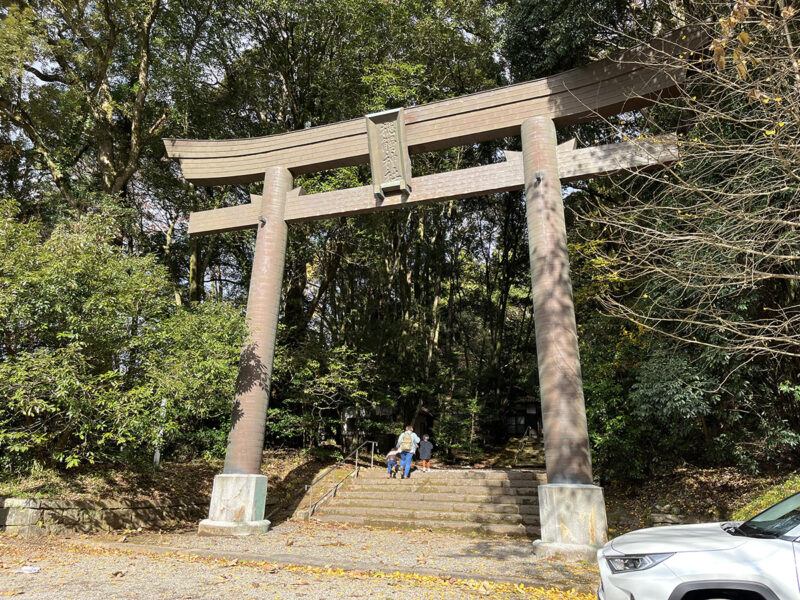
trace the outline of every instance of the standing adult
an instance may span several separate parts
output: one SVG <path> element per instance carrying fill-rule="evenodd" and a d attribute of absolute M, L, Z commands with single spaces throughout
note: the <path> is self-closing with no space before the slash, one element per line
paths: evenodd
<path fill-rule="evenodd" d="M 413 456 L 420 442 L 420 438 L 413 432 L 413 426 L 408 425 L 398 438 L 396 446 L 401 450 L 401 467 L 404 471 L 401 475 L 401 479 L 409 477 Z"/>

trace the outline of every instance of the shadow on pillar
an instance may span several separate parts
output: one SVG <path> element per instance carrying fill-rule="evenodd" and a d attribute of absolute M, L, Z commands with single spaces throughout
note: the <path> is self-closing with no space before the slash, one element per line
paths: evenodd
<path fill-rule="evenodd" d="M 209 517 L 200 522 L 198 530 L 199 535 L 248 535 L 266 533 L 271 523 L 264 517 L 268 478 L 260 473 L 261 456 L 263 452 L 265 417 L 268 404 L 271 371 L 260 358 L 257 345 L 251 343 L 244 346 L 240 356 L 240 366 L 236 386 L 236 397 L 232 411 L 232 421 L 223 473 L 214 477 Z"/>
<path fill-rule="evenodd" d="M 542 315 L 535 315 L 537 329 L 548 329 L 546 334 L 537 336 L 537 354 L 543 362 L 547 360 L 549 380 L 540 381 L 540 387 L 547 388 L 544 393 L 551 401 L 542 402 L 545 452 L 548 460 L 547 469 L 549 483 L 592 484 L 592 469 L 587 427 L 574 307 L 567 249 L 562 240 L 551 246 L 544 255 L 539 255 L 533 268 L 534 273 L 551 272 L 548 278 L 554 285 L 543 292 L 547 294 L 547 312 Z M 545 219 L 560 219 L 552 208 L 545 213 Z M 553 397 L 558 399 L 554 406 Z"/>
<path fill-rule="evenodd" d="M 257 351 L 257 344 L 250 343 L 243 347 L 240 357 L 240 364 L 235 387 L 235 397 L 231 420 L 231 427 L 235 426 L 243 417 L 244 411 L 241 405 L 242 396 L 251 392 L 258 387 L 268 396 L 270 387 L 271 372 L 263 362 Z"/>

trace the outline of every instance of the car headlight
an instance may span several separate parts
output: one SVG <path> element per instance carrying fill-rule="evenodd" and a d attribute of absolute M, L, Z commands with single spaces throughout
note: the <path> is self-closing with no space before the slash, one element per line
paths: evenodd
<path fill-rule="evenodd" d="M 662 562 L 673 555 L 675 553 L 668 553 L 664 554 L 634 555 L 626 555 L 614 557 L 606 557 L 607 562 L 612 572 L 619 573 L 646 570 Z"/>

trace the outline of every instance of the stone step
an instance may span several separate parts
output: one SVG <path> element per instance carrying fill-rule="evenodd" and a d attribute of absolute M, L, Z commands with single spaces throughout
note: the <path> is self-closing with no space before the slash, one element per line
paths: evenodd
<path fill-rule="evenodd" d="M 509 535 L 535 538 L 539 532 L 538 485 L 546 483 L 546 472 L 540 469 L 437 469 L 430 472 L 413 471 L 409 479 L 387 478 L 383 468 L 361 469 L 358 478 L 348 480 L 336 495 L 317 509 L 315 517 L 328 521 L 392 528 L 417 528 L 488 535 Z"/>
<path fill-rule="evenodd" d="M 429 472 L 423 472 L 419 470 L 412 471 L 411 477 L 426 480 L 435 480 L 488 481 L 505 481 L 514 482 L 529 481 L 546 482 L 546 473 L 542 469 L 518 470 L 469 470 L 447 469 L 435 469 Z M 386 469 L 361 469 L 358 479 L 386 479 Z"/>
<path fill-rule="evenodd" d="M 455 514 L 475 512 L 480 513 L 514 514 L 519 515 L 531 515 L 538 516 L 539 512 L 538 504 L 528 504 L 463 502 L 459 501 L 455 502 L 416 501 L 416 497 L 410 501 L 395 498 L 391 500 L 380 500 L 365 498 L 341 497 L 337 496 L 336 506 L 347 507 L 352 509 L 369 508 L 400 509 L 414 511 L 425 511 L 450 512 Z"/>
<path fill-rule="evenodd" d="M 536 525 L 484 523 L 478 523 L 451 521 L 439 521 L 417 520 L 410 521 L 399 519 L 385 519 L 362 516 L 328 515 L 318 517 L 320 521 L 328 522 L 347 523 L 352 525 L 385 528 L 418 529 L 427 529 L 433 531 L 445 531 L 468 534 L 475 534 L 491 536 L 509 536 L 529 538 L 539 538 L 541 529 Z"/>
<path fill-rule="evenodd" d="M 488 503 L 509 504 L 538 506 L 537 495 L 533 494 L 528 495 L 494 494 L 455 494 L 450 491 L 442 493 L 430 493 L 426 491 L 406 495 L 417 502 L 449 502 Z M 384 502 L 397 501 L 400 497 L 397 492 L 381 490 L 377 491 L 365 489 L 345 487 L 336 494 L 336 501 L 354 499 L 360 499 Z"/>
<path fill-rule="evenodd" d="M 475 513 L 465 512 L 455 513 L 446 511 L 397 509 L 358 507 L 350 507 L 330 504 L 321 506 L 315 514 L 322 515 L 332 515 L 362 517 L 387 520 L 421 521 L 462 522 L 484 524 L 488 523 L 507 524 L 516 525 L 514 524 L 538 525 L 539 520 L 538 515 L 529 515 L 490 513 Z"/>
<path fill-rule="evenodd" d="M 544 453 L 533 449 L 525 449 L 517 455 L 518 459 L 521 460 L 528 458 L 535 458 L 539 459 L 544 460 Z"/>
<path fill-rule="evenodd" d="M 391 478 L 387 477 L 385 471 L 378 476 L 370 474 L 365 476 L 363 472 L 353 480 L 380 483 L 387 483 L 403 481 L 406 479 L 413 480 L 419 483 L 455 485 L 474 485 L 533 487 L 546 483 L 546 474 L 542 472 L 533 477 L 527 476 L 523 478 L 509 478 L 505 476 L 500 477 L 482 478 L 464 476 L 452 473 L 444 473 L 435 475 L 431 473 L 411 472 L 408 478 L 403 479 L 399 474 Z"/>
<path fill-rule="evenodd" d="M 415 494 L 448 494 L 494 496 L 502 495 L 519 496 L 536 496 L 539 488 L 533 487 L 518 487 L 495 485 L 452 485 L 444 483 L 418 483 L 411 480 L 384 480 L 386 483 L 370 482 L 354 482 L 348 485 L 348 489 L 374 493 L 391 492 L 398 495 Z"/>

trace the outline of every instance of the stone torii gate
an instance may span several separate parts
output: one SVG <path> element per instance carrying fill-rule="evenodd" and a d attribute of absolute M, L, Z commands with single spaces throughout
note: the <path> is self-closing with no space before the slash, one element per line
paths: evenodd
<path fill-rule="evenodd" d="M 200 525 L 200 534 L 237 535 L 267 531 L 270 523 L 263 518 L 268 481 L 260 472 L 288 229 L 294 223 L 524 189 L 528 232 L 548 484 L 539 487 L 542 539 L 536 547 L 539 554 L 568 551 L 586 556 L 606 540 L 606 519 L 602 490 L 593 483 L 568 257 L 561 184 L 568 181 L 665 164 L 678 158 L 674 141 L 632 142 L 578 149 L 571 143 L 556 146 L 556 125 L 573 124 L 646 106 L 653 98 L 674 93 L 684 77 L 685 69 L 654 69 L 646 51 L 636 51 L 631 60 L 615 62 L 604 60 L 551 77 L 443 101 L 369 115 L 365 118 L 259 138 L 212 141 L 165 139 L 168 156 L 179 161 L 185 178 L 198 185 L 225 185 L 264 181 L 263 193 L 248 204 L 191 213 L 188 233 L 196 235 L 250 228 L 257 230 L 247 309 L 250 338 L 243 350 L 223 474 L 215 478 L 209 515 Z M 412 177 L 409 154 L 519 135 L 523 152 L 506 152 L 505 162 L 421 177 Z M 370 161 L 373 185 L 308 195 L 292 184 L 295 175 Z M 677 54 L 677 33 L 664 41 L 663 49 Z"/>

